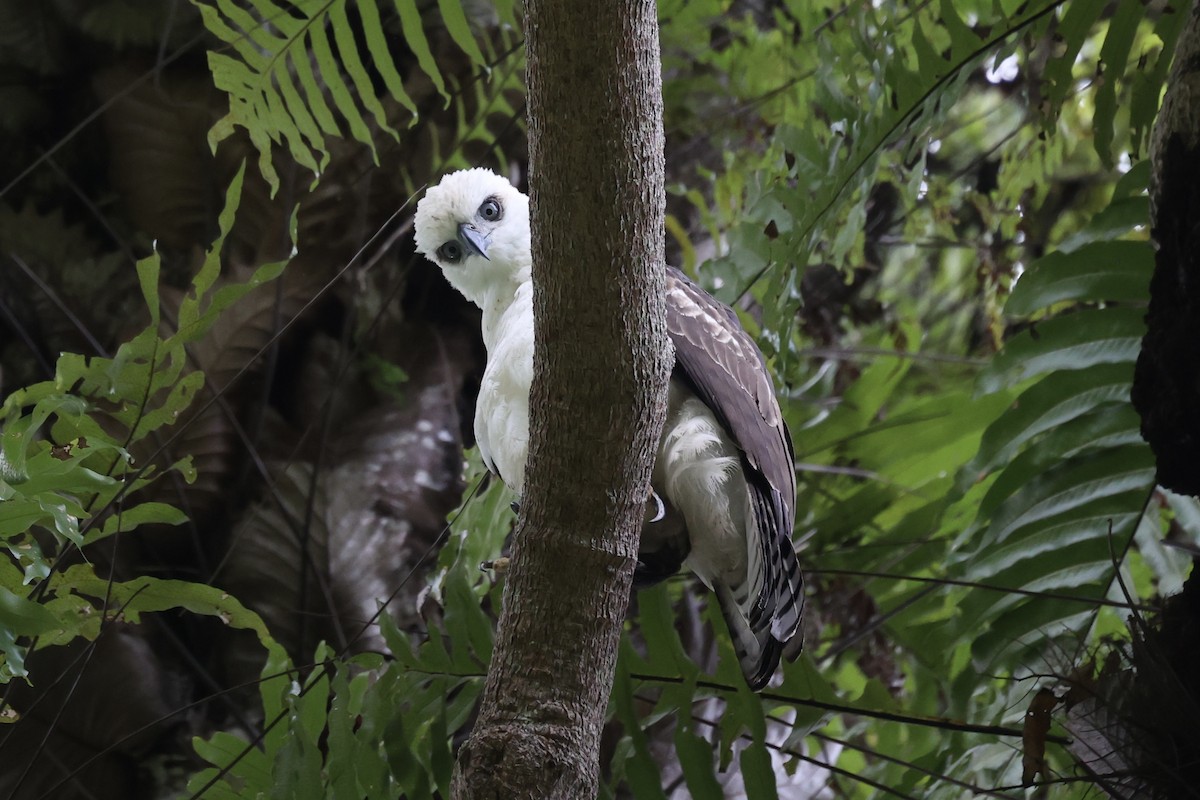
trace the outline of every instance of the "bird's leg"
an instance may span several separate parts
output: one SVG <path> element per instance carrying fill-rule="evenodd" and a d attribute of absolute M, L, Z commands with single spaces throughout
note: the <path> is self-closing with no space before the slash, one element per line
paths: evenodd
<path fill-rule="evenodd" d="M 510 556 L 502 555 L 495 559 L 484 561 L 480 563 L 480 570 L 484 572 L 490 571 L 500 575 L 505 574 L 509 568 L 510 562 Z M 510 507 L 514 514 L 519 514 L 521 505 L 520 498 L 510 501 Z"/>
<path fill-rule="evenodd" d="M 508 570 L 511 559 L 507 556 L 502 556 L 495 559 L 481 562 L 480 565 L 480 570 L 484 572 L 490 571 L 500 575 L 505 574 Z"/>

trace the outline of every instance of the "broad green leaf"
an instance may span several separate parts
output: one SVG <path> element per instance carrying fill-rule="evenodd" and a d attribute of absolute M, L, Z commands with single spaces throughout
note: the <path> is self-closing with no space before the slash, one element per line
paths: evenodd
<path fill-rule="evenodd" d="M 972 661 L 975 669 L 988 672 L 1004 669 L 1002 665 L 1034 662 L 1048 646 L 1070 653 L 1069 647 L 1076 646 L 1095 614 L 1095 610 L 1087 607 L 1079 611 L 1058 603 L 1045 602 L 1024 604 L 1002 615 L 984 627 L 978 638 L 972 642 Z"/>
<path fill-rule="evenodd" d="M 940 4 L 941 18 L 942 23 L 949 34 L 951 42 L 951 57 L 955 60 L 963 60 L 968 59 L 975 54 L 981 43 L 980 38 L 960 16 L 953 0 L 941 0 Z"/>
<path fill-rule="evenodd" d="M 141 289 L 151 316 L 151 326 L 156 328 L 160 321 L 161 313 L 158 286 L 161 262 L 161 258 L 157 251 L 148 257 L 137 262 L 136 269 Z"/>
<path fill-rule="evenodd" d="M 1154 33 L 1162 43 L 1162 48 L 1154 56 L 1152 69 L 1146 69 L 1142 61 L 1147 55 L 1142 55 L 1132 81 L 1131 100 L 1129 104 L 1131 148 L 1134 156 L 1143 156 L 1159 106 L 1163 86 L 1167 78 L 1179 33 L 1187 19 L 1187 14 L 1165 13 L 1159 15 L 1154 25 Z"/>
<path fill-rule="evenodd" d="M 198 614 L 216 617 L 231 627 L 250 630 L 256 634 L 262 644 L 271 651 L 278 647 L 257 614 L 247 609 L 236 599 L 214 586 L 175 580 L 167 580 L 144 576 L 121 582 L 110 582 L 94 574 L 89 565 L 80 564 L 69 567 L 59 575 L 54 584 L 56 591 L 68 590 L 98 599 L 109 597 L 111 613 L 119 610 L 127 620 L 136 621 L 141 613 L 183 608 Z"/>
<path fill-rule="evenodd" d="M 86 545 L 118 533 L 130 531 L 143 524 L 183 525 L 189 519 L 182 511 L 168 504 L 157 502 L 146 502 L 127 508 L 120 508 L 107 518 L 100 530 L 92 530 L 83 537 Z"/>
<path fill-rule="evenodd" d="M 446 630 L 453 645 L 455 668 L 464 673 L 486 667 L 491 657 L 493 642 L 493 622 L 481 608 L 478 599 L 469 587 L 464 570 L 465 565 L 460 562 L 447 574 L 444 591 Z"/>
<path fill-rule="evenodd" d="M 1144 193 L 1145 186 L 1141 186 L 1134 195 L 1116 195 L 1108 207 L 1096 215 L 1084 226 L 1063 240 L 1057 252 L 1066 254 L 1071 253 L 1088 244 L 1113 241 L 1122 236 L 1149 225 L 1149 198 Z M 1131 182 L 1141 184 L 1146 179 L 1148 162 L 1138 162 L 1124 178 L 1134 177 L 1140 179 Z M 1119 193 L 1123 187 L 1119 184 L 1116 188 Z M 1106 299 L 1124 299 L 1118 297 Z"/>
<path fill-rule="evenodd" d="M 1031 329 L 1012 338 L 979 376 L 978 389 L 980 393 L 994 392 L 1048 372 L 1079 369 L 1099 364 L 1131 362 L 1136 359 L 1145 330 L 1144 310 L 1123 308 L 1086 309 L 1033 324 Z"/>
<path fill-rule="evenodd" d="M 1102 5 L 1089 2 L 1072 2 L 1067 4 L 1056 28 L 1056 32 L 1062 43 L 1062 49 L 1049 60 L 1045 68 L 1044 79 L 1049 86 L 1048 94 L 1051 109 L 1059 109 L 1074 83 L 1073 68 L 1086 39 L 1096 21 L 1104 9 Z"/>
<path fill-rule="evenodd" d="M 1147 447 L 1135 445 L 1108 450 L 1087 458 L 1080 458 L 1063 463 L 1039 476 L 1039 480 L 1028 484 L 1005 500 L 992 516 L 985 532 L 975 534 L 971 549 L 962 551 L 956 560 L 968 563 L 980 553 L 1006 542 L 1024 528 L 1044 520 L 1083 514 L 1090 503 L 1128 492 L 1140 493 L 1143 499 L 1153 485 L 1154 472 L 1153 459 Z M 1135 501 L 1133 511 L 1140 511 L 1140 505 Z"/>
<path fill-rule="evenodd" d="M 992 515 L 1000 503 L 1028 483 L 1030 475 L 1041 475 L 1063 461 L 1087 452 L 1100 453 L 1106 450 L 1131 445 L 1141 446 L 1140 420 L 1126 398 L 1109 404 L 1058 425 L 1036 440 L 1036 444 L 1028 447 L 1006 462 L 979 504 L 980 515 Z M 977 480 L 987 475 L 971 464 L 967 476 Z M 1000 468 L 1001 460 L 993 456 L 991 461 L 993 468 Z M 997 436 L 1002 437 L 1004 432 L 997 431 Z"/>
<path fill-rule="evenodd" d="M 624 727 L 625 735 L 632 741 L 633 751 L 625 763 L 626 778 L 636 797 L 648 800 L 667 800 L 662 788 L 661 775 L 654 759 L 649 751 L 646 737 L 642 727 L 643 723 L 636 710 L 633 683 L 629 676 L 628 664 L 631 651 L 627 641 L 623 639 L 619 656 L 619 661 L 610 701 L 617 717 Z"/>
<path fill-rule="evenodd" d="M 747 796 L 757 799 L 770 800 L 778 797 L 775 774 L 769 752 L 762 741 L 755 741 L 742 750 L 739 759 L 742 776 L 745 782 Z"/>
<path fill-rule="evenodd" d="M 46 633 L 63 627 L 63 623 L 50 611 L 44 606 L 14 593 L 4 586 L 0 586 L 0 626 L 17 636 L 34 636 Z"/>
<path fill-rule="evenodd" d="M 685 651 L 678 633 L 675 614 L 670 604 L 668 589 L 664 583 L 660 585 L 638 593 L 638 621 L 645 639 L 648 656 L 648 668 L 655 674 L 685 678 L 689 683 L 697 677 L 699 669 Z"/>
<path fill-rule="evenodd" d="M 1026 316 L 1059 302 L 1124 301 L 1148 301 L 1150 276 L 1154 266 L 1153 250 L 1149 242 L 1115 241 L 1089 244 L 1069 253 L 1056 251 L 1040 259 L 1017 281 L 1005 310 L 1008 315 Z"/>
<path fill-rule="evenodd" d="M 1097 364 L 1084 369 L 1057 372 L 1047 376 L 1021 394 L 1012 407 L 991 425 L 984 434 L 976 457 L 968 467 L 972 475 L 990 471 L 1008 461 L 1034 437 L 1060 426 L 1102 405 L 1112 403 L 1128 403 L 1133 374 L 1133 365 L 1129 363 Z"/>
<path fill-rule="evenodd" d="M 694 733 L 681 727 L 676 730 L 674 739 L 675 747 L 690 795 L 695 800 L 723 800 L 725 795 L 715 776 L 712 744 Z"/>
<path fill-rule="evenodd" d="M 263 793 L 272 786 L 273 776 L 267 757 L 256 747 L 237 737 L 225 732 L 218 732 L 207 740 L 196 737 L 192 741 L 196 754 L 209 763 L 216 765 L 231 765 L 229 774 L 245 782 L 245 789 L 254 794 Z M 217 774 L 215 770 L 205 770 L 192 777 L 188 785 L 189 791 L 196 792 Z M 226 797 L 238 797 L 223 782 L 205 791 L 205 798 L 216 789 L 215 797 L 221 797 L 222 786 Z"/>

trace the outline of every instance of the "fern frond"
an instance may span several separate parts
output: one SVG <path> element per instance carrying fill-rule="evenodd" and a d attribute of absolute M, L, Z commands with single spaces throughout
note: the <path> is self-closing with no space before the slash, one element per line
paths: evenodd
<path fill-rule="evenodd" d="M 416 121 L 417 105 L 407 89 L 405 76 L 388 44 L 379 0 L 355 0 L 352 15 L 349 0 L 295 0 L 285 3 L 268 0 L 192 0 L 200 9 L 206 28 L 227 46 L 207 55 L 216 86 L 229 95 L 229 113 L 210 130 L 209 143 L 213 148 L 240 127 L 245 129 L 259 154 L 259 170 L 275 192 L 280 182 L 271 162 L 272 147 L 283 145 L 294 160 L 319 176 L 330 160 L 326 139 L 346 135 L 368 146 L 378 164 L 374 133 L 381 130 L 399 141 L 399 136 L 371 79 L 377 74 L 389 95 Z M 415 0 L 394 0 L 400 31 L 419 68 L 448 101 L 447 86 L 435 61 Z M 485 64 L 484 55 L 472 34 L 460 0 L 440 0 L 437 7 L 452 40 L 477 64 Z"/>
<path fill-rule="evenodd" d="M 1101 600 L 1113 589 L 1115 569 L 1147 512 L 1154 481 L 1154 458 L 1139 434 L 1139 422 L 1129 398 L 1153 260 L 1152 245 L 1143 238 L 1112 239 L 1134 233 L 1132 221 L 1074 249 L 1054 251 L 1038 261 L 1017 283 L 1007 307 L 1010 314 L 1035 317 L 1030 330 L 1012 339 L 977 382 L 981 393 L 989 393 L 1039 376 L 987 430 L 975 460 L 964 469 L 961 482 L 987 482 L 977 521 L 963 536 L 964 546 L 954 559 L 956 576 L 973 581 Z M 1087 604 L 1052 602 L 992 592 L 971 591 L 959 607 L 958 630 L 975 633 L 972 651 L 977 664 L 992 669 L 1047 656 L 1028 653 L 1031 643 L 1043 644 L 1064 633 L 1077 642 L 1095 618 L 1095 609 Z M 1114 205 L 1136 201 L 1144 221 L 1149 211 L 1141 191 L 1146 169 L 1131 172 L 1119 187 Z"/>

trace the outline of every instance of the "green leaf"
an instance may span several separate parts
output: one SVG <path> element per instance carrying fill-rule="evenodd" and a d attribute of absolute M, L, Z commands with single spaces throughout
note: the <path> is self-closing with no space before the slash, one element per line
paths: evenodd
<path fill-rule="evenodd" d="M 1138 69 L 1133 78 L 1132 97 L 1129 104 L 1131 148 L 1134 156 L 1143 155 L 1158 111 L 1163 86 L 1166 81 L 1180 31 L 1187 19 L 1187 15 L 1182 13 L 1164 13 L 1159 15 L 1154 25 L 1154 33 L 1162 43 L 1162 47 L 1153 60 L 1153 67 L 1147 70 L 1142 62 L 1149 55 L 1144 52 L 1139 60 Z"/>
<path fill-rule="evenodd" d="M 1105 164 L 1111 166 L 1113 162 L 1112 147 L 1116 109 L 1116 88 L 1118 81 L 1124 74 L 1128 58 L 1142 13 L 1141 0 L 1121 0 L 1109 23 L 1109 29 L 1100 53 L 1100 63 L 1104 74 L 1096 94 L 1093 124 L 1095 150 Z"/>
<path fill-rule="evenodd" d="M 64 628 L 63 624 L 58 617 L 41 604 L 17 595 L 4 586 L 0 586 L 0 626 L 17 636 L 34 636 Z"/>
<path fill-rule="evenodd" d="M 996 467 L 1006 463 L 1033 438 L 1040 434 L 1058 427 L 1104 404 L 1116 402 L 1128 403 L 1133 376 L 1133 364 L 1126 363 L 1100 364 L 1083 369 L 1057 372 L 1047 376 L 1021 394 L 1012 407 L 989 427 L 983 437 L 977 455 L 968 468 L 972 475 L 989 472 Z"/>
<path fill-rule="evenodd" d="M 1031 577 L 1032 570 L 1020 570 L 1005 576 L 1024 561 L 1037 561 L 1081 542 L 1091 541 L 1106 532 L 1110 523 L 1116 528 L 1122 528 L 1138 517 L 1138 505 L 1145 497 L 1140 491 L 1096 499 L 1083 508 L 1063 518 L 1055 518 L 1040 520 L 1024 526 L 1007 537 L 1003 543 L 989 546 L 973 557 L 968 564 L 965 574 L 973 580 L 985 581 L 1004 586 L 1015 586 Z M 1005 582 L 1014 578 L 1018 583 Z M 1039 571 L 1045 562 L 1037 564 Z"/>
<path fill-rule="evenodd" d="M 1026 316 L 1060 302 L 1119 301 L 1143 301 L 1149 298 L 1149 281 L 1154 265 L 1153 250 L 1149 242 L 1117 241 L 1089 244 L 1069 253 L 1056 251 L 1038 260 L 1017 282 L 1005 309 L 1008 315 Z"/>
<path fill-rule="evenodd" d="M 440 71 L 431 51 L 423 27 L 419 12 L 413 0 L 393 0 L 400 19 L 402 33 L 407 44 L 417 58 L 419 66 L 429 77 L 441 95 L 449 102 L 450 98 Z"/>
<path fill-rule="evenodd" d="M 146 303 L 151 315 L 151 325 L 155 327 L 159 326 L 161 313 L 158 286 L 161 262 L 160 255 L 156 252 L 148 257 L 137 262 L 136 267 L 140 286 Z"/>
<path fill-rule="evenodd" d="M 54 585 L 57 592 L 65 590 L 99 599 L 109 597 L 111 610 L 119 609 L 126 619 L 136 622 L 141 613 L 183 608 L 198 614 L 216 617 L 229 626 L 254 632 L 262 644 L 272 651 L 279 647 L 269 633 L 261 618 L 254 612 L 247 609 L 237 600 L 216 587 L 202 584 L 142 576 L 123 582 L 110 582 L 94 574 L 89 564 L 76 564 L 60 573 Z"/>
<path fill-rule="evenodd" d="M 978 35 L 960 17 L 953 0 L 940 0 L 941 21 L 950 35 L 951 45 L 951 57 L 955 60 L 964 60 L 970 58 L 979 48 L 981 41 Z"/>
<path fill-rule="evenodd" d="M 1120 308 L 1091 309 L 1065 314 L 1034 325 L 1028 330 L 1011 339 L 979 376 L 978 389 L 981 393 L 994 392 L 1048 372 L 1086 368 L 1098 364 L 1108 364 L 1135 361 L 1145 332 L 1144 310 Z"/>
<path fill-rule="evenodd" d="M 229 112 L 210 130 L 209 139 L 212 148 L 242 126 L 259 154 L 258 167 L 274 195 L 280 182 L 272 161 L 272 148 L 283 143 L 294 160 L 318 176 L 331 160 L 325 137 L 340 136 L 338 117 L 347 125 L 351 138 L 368 146 L 379 162 L 372 130 L 363 117 L 369 112 L 378 129 L 398 138 L 376 93 L 371 74 L 377 75 L 390 94 L 415 117 L 417 110 L 389 48 L 378 0 L 356 0 L 357 23 L 350 18 L 347 1 L 293 3 L 287 10 L 267 0 L 252 0 L 250 10 L 230 0 L 195 0 L 207 30 L 229 49 L 207 54 L 215 86 L 229 95 Z M 417 64 L 447 101 L 450 97 L 424 31 L 421 14 L 413 0 L 394 0 L 404 40 L 416 58 Z M 451 38 L 478 65 L 486 64 L 459 0 L 439 0 L 438 8 Z"/>
<path fill-rule="evenodd" d="M 695 800 L 722 800 L 725 795 L 715 776 L 714 771 L 712 744 L 694 733 L 678 727 L 674 739 L 676 750 L 691 797 Z"/>
<path fill-rule="evenodd" d="M 471 32 L 460 0 L 438 0 L 438 6 L 447 29 L 455 43 L 471 58 L 472 62 L 478 65 L 486 66 L 486 62 Z"/>
<path fill-rule="evenodd" d="M 1042 474 L 1064 460 L 1089 452 L 1097 453 L 1107 449 L 1142 443 L 1139 418 L 1126 398 L 1119 402 L 1108 404 L 1063 423 L 1052 429 L 1006 463 L 987 491 L 979 506 L 980 514 L 992 514 L 1001 502 L 1029 482 L 1029 476 Z M 972 469 L 970 464 L 963 477 L 981 480 L 987 473 Z M 994 468 L 999 466 L 999 461 L 993 456 L 991 462 Z M 997 436 L 1003 437 L 1003 432 L 997 432 Z"/>
<path fill-rule="evenodd" d="M 1048 61 L 1044 73 L 1044 80 L 1050 85 L 1047 94 L 1051 109 L 1056 111 L 1062 105 L 1074 83 L 1073 68 L 1084 43 L 1104 8 L 1102 4 L 1087 2 L 1071 2 L 1066 5 L 1055 31 L 1061 42 L 1061 49 Z"/>
<path fill-rule="evenodd" d="M 398 140 L 397 134 L 388 124 L 386 112 L 376 96 L 366 69 L 361 60 L 347 14 L 347 0 L 333 0 L 329 7 L 330 20 L 341 63 L 354 85 L 358 100 L 372 115 L 377 125 Z M 380 60 L 386 67 L 385 82 L 390 90 L 399 90 L 398 98 L 408 99 L 382 39 L 382 32 L 376 27 L 372 35 L 367 35 L 367 43 L 372 56 Z M 375 8 L 373 3 L 367 2 L 360 5 Z M 410 100 L 407 104 L 416 112 Z"/>
<path fill-rule="evenodd" d="M 769 752 L 762 741 L 755 741 L 741 752 L 739 760 L 741 771 L 745 784 L 747 797 L 757 800 L 770 800 L 778 797 L 775 775 Z"/>
<path fill-rule="evenodd" d="M 633 746 L 633 753 L 625 762 L 626 778 L 635 796 L 641 800 L 667 800 L 662 788 L 662 779 L 655 760 L 650 753 L 647 739 L 642 728 L 643 722 L 636 710 L 633 686 L 628 667 L 633 655 L 627 640 L 623 638 L 611 699 L 614 710 Z"/>
<path fill-rule="evenodd" d="M 396 70 L 391 57 L 377 6 L 372 2 L 359 2 L 356 7 L 362 18 L 362 29 L 374 66 L 380 73 L 388 90 L 415 118 L 417 114 L 417 108 L 405 90 L 402 77 Z M 355 62 L 359 74 L 355 76 L 355 85 L 360 93 L 364 93 L 364 87 L 370 88 L 370 82 L 360 61 L 356 57 Z M 345 52 L 353 46 L 352 39 L 344 46 L 339 38 L 339 50 L 345 58 Z M 382 127 L 396 137 L 395 133 L 386 125 L 386 118 L 381 118 L 377 115 Z M 376 99 L 375 103 L 382 115 L 382 108 Z M 404 0 L 399 0 L 398 5 L 405 5 Z M 421 64 L 422 69 L 426 71 L 425 65 Z"/>
<path fill-rule="evenodd" d="M 245 783 L 244 788 L 249 796 L 264 795 L 273 783 L 272 771 L 266 755 L 256 747 L 237 737 L 225 732 L 217 732 L 207 740 L 196 737 L 192 742 L 197 755 L 209 763 L 220 766 L 230 765 L 229 774 Z M 241 798 L 242 794 L 233 792 L 226 782 L 222 781 L 205 791 L 204 796 Z M 188 783 L 188 791 L 197 792 L 216 774 L 216 770 L 205 770 L 196 774 Z"/>
<path fill-rule="evenodd" d="M 684 650 L 676 625 L 676 616 L 670 604 L 668 589 L 664 583 L 660 585 L 638 593 L 638 621 L 645 639 L 648 656 L 648 669 L 655 674 L 682 677 L 692 687 L 689 692 L 694 691 L 694 682 L 701 671 Z"/>
<path fill-rule="evenodd" d="M 158 502 L 146 502 L 132 507 L 120 509 L 107 518 L 100 529 L 91 531 L 83 537 L 86 545 L 118 533 L 130 531 L 144 524 L 182 525 L 188 521 L 188 517 L 180 510 L 167 504 Z"/>
<path fill-rule="evenodd" d="M 1145 445 L 1134 445 L 1109 450 L 1096 455 L 1067 462 L 1039 477 L 1039 481 L 1028 484 L 1005 501 L 992 517 L 986 533 L 977 539 L 976 551 L 1004 542 L 1026 526 L 1069 512 L 1077 513 L 1091 502 L 1130 491 L 1145 493 L 1153 486 L 1154 472 L 1153 456 Z"/>
<path fill-rule="evenodd" d="M 1131 178 L 1135 184 L 1144 184 L 1148 171 L 1148 162 L 1138 162 L 1122 179 L 1117 185 L 1114 198 L 1107 208 L 1092 217 L 1087 224 L 1064 239 L 1059 248 L 1060 253 L 1071 253 L 1083 246 L 1095 242 L 1111 242 L 1120 237 L 1135 231 L 1140 225 L 1143 229 L 1149 226 L 1149 200 L 1144 185 L 1137 186 L 1135 194 L 1124 196 L 1117 194 L 1123 191 L 1122 183 Z"/>

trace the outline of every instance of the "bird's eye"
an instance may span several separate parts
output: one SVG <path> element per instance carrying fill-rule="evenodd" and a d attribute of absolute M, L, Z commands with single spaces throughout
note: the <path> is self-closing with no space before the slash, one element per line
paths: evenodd
<path fill-rule="evenodd" d="M 499 202 L 494 199 L 488 199 L 479 207 L 478 215 L 485 220 L 493 222 L 499 220 L 502 216 L 502 208 Z"/>
<path fill-rule="evenodd" d="M 437 253 L 438 257 L 443 261 L 450 263 L 456 263 L 460 261 L 464 254 L 462 245 L 457 240 L 451 240 L 446 242 L 438 248 Z"/>

